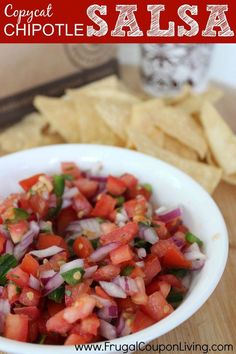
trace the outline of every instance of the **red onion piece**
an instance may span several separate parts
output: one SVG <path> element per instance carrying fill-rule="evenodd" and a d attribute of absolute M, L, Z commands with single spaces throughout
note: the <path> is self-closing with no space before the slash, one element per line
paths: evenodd
<path fill-rule="evenodd" d="M 138 248 L 137 250 L 137 254 L 140 259 L 141 257 L 141 259 L 146 257 L 147 253 L 145 248 Z"/>
<path fill-rule="evenodd" d="M 57 274 L 53 269 L 49 269 L 51 270 L 47 270 L 40 273 L 40 279 L 42 283 L 42 284 L 46 284 L 51 278 Z"/>
<path fill-rule="evenodd" d="M 103 281 L 99 281 L 100 286 L 104 289 L 107 294 L 113 297 L 118 298 L 126 298 L 127 296 L 124 290 L 118 285 L 114 283 L 110 282 Z"/>
<path fill-rule="evenodd" d="M 40 230 L 39 226 L 35 221 L 31 221 L 29 225 L 30 226 L 29 230 L 22 238 L 19 244 L 16 245 L 14 249 L 14 256 L 15 256 L 17 260 L 21 259 L 24 255 L 28 247 L 32 244 L 34 239 L 38 234 Z"/>
<path fill-rule="evenodd" d="M 11 239 L 11 238 L 10 234 L 5 225 L 1 224 L 0 225 L 0 233 L 6 237 L 7 239 Z"/>
<path fill-rule="evenodd" d="M 86 218 L 88 219 L 83 219 L 79 221 L 80 225 L 82 229 L 82 232 L 86 234 L 89 233 L 89 239 L 95 239 L 101 236 L 102 230 L 101 232 L 101 227 L 97 219 L 98 218 Z"/>
<path fill-rule="evenodd" d="M 92 295 L 92 296 L 100 306 L 98 307 L 104 306 L 102 307 L 107 307 L 115 305 L 114 304 L 114 302 L 108 299 L 103 298 L 97 295 Z"/>
<path fill-rule="evenodd" d="M 197 243 L 193 243 L 192 245 L 188 247 L 184 253 L 185 258 L 190 261 L 192 262 L 192 270 L 199 270 L 204 266 L 206 258 L 206 255 L 202 253 Z"/>
<path fill-rule="evenodd" d="M 182 232 L 179 231 L 175 233 L 171 238 L 174 242 L 176 246 L 180 249 L 182 249 L 186 244 L 185 238 L 185 234 Z"/>
<path fill-rule="evenodd" d="M 156 232 L 154 228 L 150 227 L 148 229 L 147 227 L 145 231 L 144 229 L 144 239 L 148 242 L 152 244 L 155 244 L 159 239 Z"/>
<path fill-rule="evenodd" d="M 103 176 L 88 176 L 89 179 L 93 181 L 105 183 L 107 182 L 107 177 Z"/>
<path fill-rule="evenodd" d="M 46 284 L 44 289 L 43 290 L 43 296 L 46 296 L 53 291 L 59 287 L 64 283 L 64 279 L 62 277 L 59 273 L 56 273 Z"/>
<path fill-rule="evenodd" d="M 83 279 L 87 279 L 91 277 L 95 272 L 98 268 L 98 266 L 96 265 L 94 266 L 89 267 L 83 270 L 85 271 L 83 278 Z"/>
<path fill-rule="evenodd" d="M 9 301 L 6 299 L 0 299 L 0 312 L 4 314 L 5 315 L 9 313 L 10 313 L 11 308 L 10 305 Z"/>
<path fill-rule="evenodd" d="M 104 246 L 99 248 L 92 253 L 89 258 L 90 258 L 90 261 L 95 262 L 99 261 L 106 257 L 111 251 L 119 247 L 120 245 L 119 243 L 115 242 L 114 243 L 110 243 Z"/>
<path fill-rule="evenodd" d="M 100 332 L 101 336 L 105 338 L 106 339 L 110 339 L 108 340 L 115 339 L 117 336 L 116 330 L 115 326 L 114 326 L 107 322 L 103 320 L 100 320 Z"/>
<path fill-rule="evenodd" d="M 119 337 L 120 337 L 122 332 L 125 327 L 125 322 L 123 317 L 122 314 L 121 314 L 118 320 L 116 328 L 118 338 Z"/>
<path fill-rule="evenodd" d="M 84 267 L 84 263 L 83 259 L 76 259 L 72 261 L 64 264 L 60 267 L 60 274 L 64 273 L 71 270 L 75 268 L 82 268 Z"/>
<path fill-rule="evenodd" d="M 98 311 L 98 317 L 105 320 L 109 320 L 114 319 L 118 317 L 118 307 L 116 305 L 112 305 L 110 306 L 104 307 Z"/>
<path fill-rule="evenodd" d="M 144 268 L 145 264 L 144 261 L 140 261 L 135 263 L 138 267 L 143 268 Z"/>
<path fill-rule="evenodd" d="M 77 187 L 69 188 L 66 187 L 64 193 L 62 197 L 64 199 L 71 199 L 79 194 L 79 191 Z"/>
<path fill-rule="evenodd" d="M 11 240 L 9 239 L 7 239 L 5 246 L 5 253 L 10 254 L 12 255 L 14 252 L 14 246 Z"/>
<path fill-rule="evenodd" d="M 117 277 L 113 279 L 113 283 L 120 287 L 127 295 L 131 296 L 138 292 L 138 287 L 137 289 L 136 281 L 130 277 L 126 276 L 117 276 Z"/>
<path fill-rule="evenodd" d="M 45 249 L 39 250 L 34 250 L 30 252 L 29 253 L 35 256 L 40 259 L 49 257 L 59 253 L 63 251 L 64 249 L 60 247 L 56 246 L 52 246 Z"/>
<path fill-rule="evenodd" d="M 30 273 L 29 282 L 29 287 L 38 291 L 40 290 L 40 281 L 35 277 L 31 274 Z"/>
<path fill-rule="evenodd" d="M 0 297 L 2 295 L 4 288 L 3 286 L 0 286 Z"/>
<path fill-rule="evenodd" d="M 72 205 L 72 201 L 68 199 L 64 199 L 62 202 L 62 204 L 61 209 L 65 209 L 71 206 Z"/>
<path fill-rule="evenodd" d="M 168 210 L 163 212 L 159 212 L 159 214 L 157 209 L 157 213 L 158 215 L 160 219 L 160 220 L 166 223 L 167 223 L 179 217 L 181 217 L 182 213 L 181 209 L 180 208 L 176 208 L 174 209 Z"/>

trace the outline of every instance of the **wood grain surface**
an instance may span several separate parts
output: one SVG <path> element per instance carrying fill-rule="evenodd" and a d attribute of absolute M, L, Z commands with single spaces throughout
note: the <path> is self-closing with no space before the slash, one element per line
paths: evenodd
<path fill-rule="evenodd" d="M 229 252 L 229 256 L 225 272 L 219 284 L 213 294 L 199 311 L 188 320 L 177 328 L 159 338 L 151 343 L 175 344 L 180 342 L 206 344 L 210 346 L 213 344 L 231 344 L 235 347 L 232 353 L 236 353 L 236 233 L 236 187 L 226 184 L 222 182 L 218 187 L 213 196 L 221 211 L 225 219 L 229 234 L 230 243 Z M 218 103 L 218 107 L 225 118 L 236 132 L 236 90 L 228 87 L 223 87 L 226 96 Z M 135 90 L 139 89 L 139 82 L 137 69 L 130 67 L 124 67 L 121 73 L 122 77 L 127 84 Z M 181 351 L 181 353 L 191 354 L 202 353 L 202 351 Z M 135 354 L 140 354 L 145 352 L 141 351 Z M 227 350 L 220 353 L 226 354 Z M 174 353 L 169 350 L 168 353 Z"/>

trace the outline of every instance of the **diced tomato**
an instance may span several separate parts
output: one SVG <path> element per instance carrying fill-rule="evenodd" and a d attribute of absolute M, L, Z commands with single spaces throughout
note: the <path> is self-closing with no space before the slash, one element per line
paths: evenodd
<path fill-rule="evenodd" d="M 77 299 L 82 295 L 87 294 L 89 291 L 89 286 L 88 284 L 84 282 L 85 283 L 81 283 L 74 286 L 68 285 L 66 285 L 65 290 L 65 303 L 67 307 L 70 306 L 72 306 Z"/>
<path fill-rule="evenodd" d="M 124 182 L 120 179 L 116 177 L 110 175 L 107 180 L 106 187 L 108 192 L 115 196 L 117 196 L 121 195 L 125 192 L 126 188 L 126 186 Z"/>
<path fill-rule="evenodd" d="M 28 231 L 29 227 L 29 225 L 27 221 L 25 220 L 21 220 L 16 223 L 8 224 L 8 231 L 10 232 L 11 238 L 12 240 L 15 244 L 19 242 L 24 234 Z"/>
<path fill-rule="evenodd" d="M 191 262 L 185 259 L 184 255 L 183 254 L 174 243 L 172 240 L 168 239 L 164 240 L 160 240 L 155 244 L 151 247 L 151 252 L 155 254 L 160 258 L 162 258 L 161 263 L 162 261 L 163 267 L 164 266 L 168 268 L 191 268 Z"/>
<path fill-rule="evenodd" d="M 37 322 L 32 322 L 31 320 L 31 322 L 28 329 L 29 329 L 28 332 L 28 341 L 31 343 L 35 342 L 38 337 L 39 332 L 38 327 L 38 326 Z"/>
<path fill-rule="evenodd" d="M 112 265 L 107 265 L 99 268 L 92 276 L 92 278 L 96 281 L 110 281 L 120 274 L 120 267 L 116 265 L 110 264 Z"/>
<path fill-rule="evenodd" d="M 20 265 L 20 268 L 25 272 L 29 274 L 31 274 L 36 277 L 37 277 L 39 269 L 39 264 L 37 260 L 32 256 L 30 254 L 26 254 L 23 259 Z"/>
<path fill-rule="evenodd" d="M 110 252 L 110 257 L 112 264 L 117 265 L 130 260 L 134 257 L 132 256 L 134 256 L 132 251 L 129 245 L 123 245 L 119 247 Z"/>
<path fill-rule="evenodd" d="M 136 177 L 131 174 L 127 173 L 123 174 L 120 178 L 120 179 L 125 185 L 128 189 L 131 189 L 136 187 L 138 183 L 138 181 Z"/>
<path fill-rule="evenodd" d="M 94 250 L 90 242 L 87 237 L 81 236 L 74 241 L 73 246 L 73 250 L 77 257 L 82 258 L 86 258 L 90 256 L 92 254 Z"/>
<path fill-rule="evenodd" d="M 65 308 L 65 305 L 62 303 L 57 303 L 53 301 L 49 300 L 47 302 L 47 306 L 48 312 L 50 316 L 54 316 L 55 314 L 59 312 Z"/>
<path fill-rule="evenodd" d="M 67 207 L 69 208 L 62 209 L 59 214 L 56 220 L 56 225 L 57 231 L 59 234 L 63 234 L 70 223 L 78 219 L 75 211 L 72 207 Z"/>
<path fill-rule="evenodd" d="M 79 297 L 71 307 L 68 307 L 63 310 L 64 311 L 63 318 L 69 323 L 73 323 L 77 321 L 78 319 L 82 319 L 85 318 L 91 314 L 96 304 L 95 300 L 92 296 L 85 294 Z"/>
<path fill-rule="evenodd" d="M 65 334 L 72 328 L 72 324 L 67 321 L 64 317 L 64 315 L 65 309 L 64 309 L 57 313 L 53 316 L 48 319 L 46 323 L 46 327 L 47 331 L 52 332 L 56 332 L 61 334 Z"/>
<path fill-rule="evenodd" d="M 5 239 L 4 235 L 0 234 L 0 253 L 1 255 L 4 251 L 5 249 L 6 237 Z"/>
<path fill-rule="evenodd" d="M 146 293 L 149 295 L 157 291 L 161 291 L 161 292 L 165 298 L 167 297 L 171 289 L 171 285 L 168 282 L 159 280 L 153 280 L 146 288 Z"/>
<path fill-rule="evenodd" d="M 61 164 L 61 168 L 64 175 L 65 174 L 73 176 L 75 178 L 79 178 L 81 176 L 81 172 L 78 166 L 73 162 L 62 162 Z"/>
<path fill-rule="evenodd" d="M 134 333 L 144 329 L 154 324 L 155 322 L 152 318 L 143 312 L 139 309 L 136 313 L 134 320 L 132 324 L 132 332 Z"/>
<path fill-rule="evenodd" d="M 37 214 L 42 218 L 46 216 L 48 212 L 49 208 L 49 206 L 48 201 L 44 199 L 38 194 L 35 194 L 31 196 L 29 200 L 29 205 L 33 212 Z"/>
<path fill-rule="evenodd" d="M 92 314 L 87 317 L 81 320 L 80 326 L 81 334 L 91 334 L 95 336 L 97 335 L 97 332 L 100 325 L 100 321 L 96 315 L 94 314 Z"/>
<path fill-rule="evenodd" d="M 41 250 L 53 246 L 57 246 L 65 249 L 66 250 L 68 249 L 67 245 L 64 239 L 60 236 L 59 236 L 52 234 L 40 233 L 38 239 L 37 244 L 37 248 Z"/>
<path fill-rule="evenodd" d="M 142 305 L 147 303 L 148 299 L 146 292 L 145 285 L 144 281 L 142 277 L 137 277 L 135 280 L 138 288 L 138 292 L 132 296 L 132 299 L 134 303 L 138 305 Z"/>
<path fill-rule="evenodd" d="M 74 184 L 79 190 L 86 198 L 90 198 L 94 196 L 98 188 L 98 183 L 97 181 L 93 181 L 86 178 L 79 178 L 78 180 L 74 181 Z"/>
<path fill-rule="evenodd" d="M 162 281 L 166 282 L 171 285 L 171 287 L 184 290 L 184 289 L 186 290 L 183 285 L 180 279 L 178 279 L 175 275 L 169 274 L 165 274 L 161 275 L 158 275 L 158 280 L 161 281 Z"/>
<path fill-rule="evenodd" d="M 7 279 L 12 281 L 20 287 L 23 287 L 28 285 L 29 278 L 29 274 L 23 271 L 20 267 L 18 267 L 11 269 L 6 275 L 6 277 Z"/>
<path fill-rule="evenodd" d="M 138 226 L 137 224 L 133 222 L 130 222 L 125 225 L 125 226 L 118 228 L 117 228 L 109 233 L 106 234 L 101 236 L 100 238 L 100 242 L 104 245 L 113 242 L 118 242 L 123 245 L 129 243 L 135 236 L 138 232 Z"/>
<path fill-rule="evenodd" d="M 73 198 L 73 207 L 77 213 L 77 215 L 80 219 L 81 218 L 85 217 L 89 215 L 92 209 L 92 207 L 88 200 L 82 195 L 84 194 L 79 194 Z"/>
<path fill-rule="evenodd" d="M 124 207 L 129 217 L 129 218 L 133 218 L 136 215 L 145 215 L 147 208 L 147 207 L 145 199 L 141 198 L 143 199 L 133 199 L 128 201 L 124 203 Z"/>
<path fill-rule="evenodd" d="M 19 182 L 20 186 L 24 189 L 25 192 L 28 192 L 38 181 L 39 177 L 43 175 L 44 174 L 37 174 L 35 175 L 34 175 L 29 178 L 22 180 Z"/>
<path fill-rule="evenodd" d="M 141 307 L 142 311 L 143 311 L 152 318 L 156 321 L 158 321 L 162 319 L 167 316 L 174 311 L 173 307 L 169 304 L 168 303 L 165 298 L 160 291 L 156 291 L 148 297 L 148 301 L 146 305 L 142 306 Z"/>
<path fill-rule="evenodd" d="M 160 221 L 155 221 L 155 231 L 156 231 L 159 238 L 160 239 L 165 239 L 169 237 L 170 237 L 170 236 L 166 227 L 165 223 Z"/>
<path fill-rule="evenodd" d="M 168 268 L 183 268 L 190 269 L 192 265 L 191 262 L 186 259 L 183 254 L 178 248 L 176 245 L 173 245 L 173 247 L 169 248 L 163 257 L 163 265 Z"/>
<path fill-rule="evenodd" d="M 87 335 L 81 334 L 71 333 L 67 338 L 64 344 L 65 345 L 71 345 L 82 344 L 86 344 L 91 342 L 93 338 L 93 335 L 85 334 Z"/>
<path fill-rule="evenodd" d="M 106 299 L 113 301 L 111 297 L 99 286 L 95 286 L 95 292 L 97 296 L 98 294 L 98 296 L 103 298 Z"/>
<path fill-rule="evenodd" d="M 104 235 L 109 233 L 115 230 L 116 228 L 117 230 L 117 227 L 115 223 L 109 222 L 103 222 L 105 223 L 101 223 L 100 226 L 102 231 L 102 235 L 103 233 Z"/>
<path fill-rule="evenodd" d="M 134 279 L 134 278 L 139 277 L 145 278 L 145 274 L 143 268 L 136 266 L 135 266 L 130 275 L 130 277 Z"/>
<path fill-rule="evenodd" d="M 40 312 L 38 308 L 39 307 L 33 306 L 29 306 L 25 307 L 15 307 L 14 310 L 15 314 L 23 314 L 27 316 L 28 316 L 29 320 L 34 321 L 38 320 L 38 319 L 40 316 Z"/>
<path fill-rule="evenodd" d="M 3 224 L 3 220 L 1 216 L 0 217 L 0 224 Z"/>
<path fill-rule="evenodd" d="M 17 290 L 17 285 L 13 283 L 8 283 L 7 286 L 7 297 L 10 303 L 11 304 L 15 302 L 19 299 L 19 292 L 20 292 L 18 288 Z"/>
<path fill-rule="evenodd" d="M 21 314 L 10 314 L 10 313 L 6 315 L 4 330 L 4 336 L 7 338 L 23 342 L 27 341 L 28 333 L 28 316 Z"/>
<path fill-rule="evenodd" d="M 144 272 L 145 274 L 145 284 L 149 284 L 152 280 L 161 270 L 161 265 L 157 256 L 153 255 L 148 255 L 145 262 Z"/>
<path fill-rule="evenodd" d="M 24 287 L 20 295 L 19 300 L 20 303 L 26 306 L 37 306 L 39 303 L 41 297 L 41 293 L 38 291 L 29 287 Z"/>
<path fill-rule="evenodd" d="M 116 199 L 115 199 L 108 195 L 104 194 L 102 194 L 96 203 L 96 204 L 93 210 L 92 211 L 91 215 L 95 217 L 100 217 L 105 218 L 109 216 L 113 211 L 115 209 L 116 203 Z"/>
<path fill-rule="evenodd" d="M 122 299 L 123 298 L 116 299 L 116 301 L 118 305 L 119 310 L 122 312 L 127 312 L 136 313 L 137 309 L 138 309 L 138 305 L 134 303 L 130 297 L 126 297 L 128 298 Z"/>
<path fill-rule="evenodd" d="M 174 242 L 172 240 L 168 239 L 165 240 L 160 240 L 151 247 L 151 253 L 157 254 L 156 255 L 160 258 L 162 258 L 166 253 L 170 246 L 171 248 L 173 244 L 174 246 Z"/>
<path fill-rule="evenodd" d="M 59 271 L 61 266 L 61 265 L 65 264 L 67 261 L 68 256 L 68 252 L 67 251 L 63 251 L 51 257 L 49 263 L 51 268 L 55 271 Z M 62 246 L 63 245 L 59 246 L 62 247 Z M 48 271 L 50 269 L 49 267 Z"/>

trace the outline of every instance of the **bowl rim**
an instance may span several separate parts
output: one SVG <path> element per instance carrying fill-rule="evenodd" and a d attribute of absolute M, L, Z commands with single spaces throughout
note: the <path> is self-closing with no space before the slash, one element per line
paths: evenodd
<path fill-rule="evenodd" d="M 168 316 L 155 324 L 135 333 L 123 337 L 89 344 L 103 344 L 107 342 L 118 346 L 124 344 L 131 344 L 137 342 L 141 342 L 137 339 L 142 338 L 143 342 L 147 343 L 165 334 L 180 325 L 192 316 L 196 312 L 200 309 L 211 295 L 217 286 L 224 272 L 228 256 L 228 233 L 224 219 L 218 206 L 211 196 L 205 191 L 201 185 L 188 175 L 174 166 L 155 157 L 139 152 L 120 147 L 116 147 L 112 146 L 95 144 L 56 144 L 47 146 L 39 147 L 17 152 L 0 157 L 0 165 L 6 161 L 11 160 L 33 154 L 47 151 L 56 154 L 62 149 L 70 152 L 70 148 L 81 149 L 85 152 L 90 150 L 95 152 L 99 150 L 106 150 L 111 153 L 121 153 L 129 155 L 133 157 L 147 160 L 150 163 L 157 164 L 161 167 L 168 169 L 180 178 L 183 179 L 193 187 L 198 189 L 199 193 L 203 193 L 209 200 L 217 215 L 217 218 L 221 225 L 221 233 L 223 236 L 223 247 L 217 270 L 209 281 L 207 291 L 203 293 L 199 294 L 197 301 L 191 304 L 191 309 L 183 309 L 185 303 Z M 26 350 L 32 350 L 36 354 L 41 354 L 42 350 L 48 353 L 57 352 L 59 354 L 69 354 L 74 345 L 43 345 L 13 340 L 0 336 L 0 349 L 16 353 L 18 352 L 22 353 Z M 104 350 L 103 353 L 109 353 L 114 351 Z M 158 337 L 153 335 L 158 329 Z M 78 351 L 84 353 L 89 351 L 83 350 Z M 58 156 L 58 161 L 62 160 Z"/>

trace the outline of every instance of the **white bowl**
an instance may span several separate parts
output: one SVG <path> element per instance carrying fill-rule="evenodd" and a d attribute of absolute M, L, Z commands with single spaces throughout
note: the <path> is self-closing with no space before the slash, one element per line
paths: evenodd
<path fill-rule="evenodd" d="M 0 158 L 0 196 L 5 196 L 19 189 L 17 182 L 21 179 L 39 172 L 54 172 L 59 171 L 60 161 L 76 161 L 82 169 L 89 169 L 97 162 L 102 162 L 104 174 L 110 173 L 116 175 L 126 172 L 132 173 L 140 179 L 140 181 L 150 183 L 154 189 L 154 198 L 159 204 L 169 207 L 181 205 L 183 209 L 183 218 L 188 227 L 204 241 L 204 251 L 207 256 L 206 264 L 200 272 L 195 272 L 190 289 L 181 305 L 171 315 L 150 327 L 131 335 L 110 341 L 118 346 L 124 344 L 128 345 L 141 341 L 147 343 L 177 327 L 195 313 L 207 300 L 219 282 L 225 267 L 228 251 L 228 243 L 227 230 L 222 216 L 216 204 L 207 192 L 192 179 L 177 169 L 161 161 L 143 154 L 128 150 L 119 148 L 95 145 L 71 145 L 67 144 L 45 147 L 30 150 L 17 153 Z M 75 351 L 74 346 L 56 346 L 31 344 L 19 342 L 0 337 L 0 349 L 12 353 L 23 354 L 27 353 L 42 354 L 70 354 Z M 119 348 L 114 348 L 108 353 L 117 353 Z"/>

